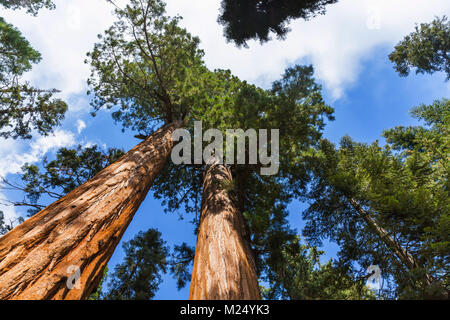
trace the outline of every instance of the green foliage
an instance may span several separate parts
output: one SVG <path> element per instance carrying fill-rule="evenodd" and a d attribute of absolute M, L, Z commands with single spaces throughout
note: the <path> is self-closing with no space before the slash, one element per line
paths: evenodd
<path fill-rule="evenodd" d="M 260 1 L 252 0 L 222 0 L 221 13 L 218 20 L 220 24 L 224 25 L 224 35 L 228 41 L 232 41 L 239 46 L 247 46 L 247 41 L 253 39 L 258 40 L 262 43 L 270 40 L 270 34 L 273 33 L 279 38 L 284 38 L 289 31 L 288 25 L 291 20 L 300 18 L 307 20 L 319 14 L 324 14 L 326 6 L 337 2 L 337 0 L 280 0 L 276 1 L 264 0 Z"/>
<path fill-rule="evenodd" d="M 99 149 L 96 145 L 89 147 L 83 147 L 80 145 L 74 149 L 62 148 L 56 152 L 56 159 L 49 161 L 44 158 L 43 165 L 43 172 L 35 165 L 25 164 L 22 168 L 22 180 L 25 184 L 24 188 L 16 187 L 25 192 L 25 199 L 24 203 L 14 203 L 17 205 L 32 206 L 28 211 L 29 215 L 33 215 L 46 206 L 38 204 L 39 199 L 45 195 L 55 200 L 60 198 L 82 184 L 95 176 L 102 169 L 116 161 L 124 154 L 123 150 L 112 148 L 108 149 L 106 152 Z"/>
<path fill-rule="evenodd" d="M 29 139 L 33 130 L 40 134 L 46 135 L 57 125 L 61 122 L 67 109 L 66 103 L 60 99 L 52 99 L 53 94 L 59 91 L 54 89 L 48 90 L 36 89 L 26 82 L 20 83 L 20 77 L 26 72 L 31 70 L 32 64 L 37 63 L 42 59 L 40 53 L 33 49 L 28 42 L 17 29 L 0 17 L 0 131 L 0 136 L 6 138 L 24 138 Z M 51 6 L 51 1 L 0 1 L 5 7 L 14 9 L 25 6 L 30 13 L 36 14 L 38 9 L 43 6 Z"/>
<path fill-rule="evenodd" d="M 177 282 L 177 286 L 178 290 L 186 286 L 186 284 L 190 282 L 191 278 L 191 274 L 189 271 L 189 269 L 193 263 L 195 255 L 195 248 L 190 247 L 185 242 L 180 245 L 175 245 L 174 249 L 171 255 L 170 266 L 170 271 L 173 275 Z"/>
<path fill-rule="evenodd" d="M 280 250 L 281 257 L 271 269 L 266 280 L 271 284 L 270 289 L 265 291 L 264 298 L 269 299 L 314 300 L 321 299 L 332 300 L 336 299 L 341 300 L 350 300 L 375 299 L 375 294 L 365 286 L 365 278 L 357 279 L 350 272 L 335 265 L 331 260 L 324 264 L 320 263 L 320 258 L 323 254 L 323 251 L 318 251 L 316 247 L 311 247 L 301 244 L 298 237 L 282 245 Z"/>
<path fill-rule="evenodd" d="M 41 56 L 39 52 L 30 47 L 29 43 L 14 26 L 5 22 L 4 18 L 0 18 L 0 30 L 2 50 L 1 49 L 2 58 L 2 62 L 0 66 L 0 80 L 3 86 L 10 81 L 9 77 L 12 75 L 21 75 L 25 72 L 31 70 L 32 64 L 37 63 L 41 60 Z"/>
<path fill-rule="evenodd" d="M 184 118 L 194 106 L 201 104 L 198 96 L 207 96 L 206 92 L 201 90 L 207 70 L 202 62 L 203 52 L 198 48 L 199 39 L 190 35 L 186 30 L 179 27 L 179 17 L 171 18 L 165 15 L 165 4 L 158 0 L 142 1 L 132 0 L 124 9 L 116 9 L 115 13 L 118 19 L 103 35 L 99 35 L 100 42 L 96 44 L 93 51 L 89 53 L 86 63 L 90 64 L 92 72 L 88 82 L 95 94 L 92 103 L 95 110 L 117 106 L 118 110 L 113 112 L 113 117 L 117 122 L 121 122 L 124 128 L 130 128 L 147 135 L 153 131 L 153 125 Z"/>
<path fill-rule="evenodd" d="M 0 211 L 0 237 L 11 230 L 17 225 L 23 222 L 25 220 L 21 217 L 18 217 L 18 218 L 12 221 L 6 222 L 5 219 L 3 211 Z"/>
<path fill-rule="evenodd" d="M 213 101 L 203 113 L 193 113 L 189 120 L 202 120 L 203 129 L 216 128 L 225 134 L 227 129 L 280 129 L 280 174 L 273 177 L 259 176 L 260 165 L 232 165 L 236 189 L 254 186 L 263 183 L 282 183 L 286 190 L 292 192 L 298 192 L 305 187 L 308 178 L 305 173 L 305 167 L 297 164 L 292 167 L 293 160 L 301 159 L 303 153 L 307 153 L 311 147 L 320 139 L 326 119 L 333 119 L 332 115 L 333 109 L 325 104 L 321 95 L 321 87 L 314 82 L 312 66 L 297 66 L 288 69 L 282 80 L 275 82 L 271 90 L 264 90 L 233 77 L 229 71 L 218 70 L 210 74 L 210 94 Z M 169 211 L 178 210 L 183 205 L 187 213 L 196 212 L 198 207 L 192 208 L 195 203 L 199 205 L 198 197 L 202 182 L 201 177 L 201 166 L 191 165 L 175 165 L 168 163 L 165 170 L 157 179 L 154 184 L 155 196 L 164 199 Z M 193 131 L 193 122 L 188 122 L 186 129 Z M 267 192 L 280 189 L 267 185 Z M 283 182 L 289 178 L 289 184 Z M 223 152 L 226 153 L 226 145 Z"/>
<path fill-rule="evenodd" d="M 41 8 L 54 9 L 55 7 L 52 1 L 50 0 L 0 0 L 0 5 L 8 9 L 21 9 L 23 8 L 27 10 L 27 13 L 29 13 L 33 15 L 36 15 Z"/>
<path fill-rule="evenodd" d="M 68 108 L 66 103 L 60 99 L 52 99 L 52 94 L 58 91 L 53 90 L 47 91 L 34 88 L 26 84 L 13 86 L 0 91 L 0 130 L 0 136 L 4 138 L 18 138 L 31 139 L 33 130 L 42 135 L 46 135 L 50 133 L 55 126 L 59 125 L 64 118 L 64 115 Z"/>
<path fill-rule="evenodd" d="M 167 258 L 169 250 L 165 242 L 161 238 L 161 233 L 154 229 L 150 229 L 145 232 L 140 232 L 130 241 L 123 243 L 123 248 L 125 252 L 125 256 L 122 263 L 116 265 L 108 283 L 108 291 L 104 296 L 105 299 L 112 300 L 148 300 L 153 298 L 161 281 L 161 275 L 166 272 L 168 263 Z"/>
<path fill-rule="evenodd" d="M 288 69 L 282 79 L 274 83 L 271 89 L 264 90 L 233 77 L 229 71 L 217 70 L 209 75 L 214 81 L 209 83 L 212 89 L 211 99 L 215 101 L 202 114 L 192 113 L 190 120 L 202 120 L 203 129 L 216 128 L 225 133 L 225 129 L 280 129 L 280 171 L 278 175 L 270 176 L 260 175 L 260 165 L 230 165 L 234 180 L 232 185 L 226 186 L 228 191 L 245 217 L 249 238 L 257 263 L 258 273 L 263 277 L 280 257 L 279 247 L 295 237 L 295 233 L 291 230 L 287 221 L 287 205 L 294 195 L 301 192 L 305 188 L 309 178 L 304 165 L 297 162 L 306 153 L 319 142 L 326 119 L 332 119 L 333 109 L 325 104 L 321 95 L 321 88 L 314 80 L 312 66 L 296 66 Z M 173 212 L 183 208 L 185 217 L 195 212 L 193 222 L 197 224 L 201 201 L 202 173 L 205 165 L 175 165 L 168 162 L 165 169 L 156 179 L 152 189 L 156 198 L 161 198 L 167 211 Z M 188 121 L 186 128 L 192 132 L 192 122 Z"/>
<path fill-rule="evenodd" d="M 88 300 L 100 300 L 102 295 L 103 287 L 104 284 L 107 279 L 108 273 L 108 267 L 106 266 L 103 272 L 103 276 L 95 292 L 94 292 L 89 296 Z"/>
<path fill-rule="evenodd" d="M 5 223 L 4 218 L 4 214 L 1 210 L 0 213 L 0 236 L 8 232 L 9 231 L 8 227 Z"/>
<path fill-rule="evenodd" d="M 413 109 L 413 115 L 426 121 L 426 126 L 410 127 L 398 127 L 384 132 L 388 144 L 381 148 L 377 142 L 369 145 L 354 142 L 348 137 L 342 138 L 340 148 L 336 150 L 332 144 L 324 140 L 316 157 L 310 157 L 315 176 L 308 197 L 311 206 L 303 213 L 304 219 L 308 221 L 304 231 L 305 236 L 314 244 L 320 244 L 322 239 L 328 238 L 338 243 L 341 248 L 339 255 L 344 264 L 350 265 L 356 261 L 365 269 L 372 264 L 379 265 L 386 279 L 394 279 L 396 286 L 395 296 L 407 298 L 439 297 L 445 294 L 445 285 L 448 281 L 448 262 L 449 242 L 448 215 L 450 211 L 448 158 L 450 153 L 449 135 L 450 121 L 449 115 L 450 109 L 448 100 L 441 100 L 430 106 L 423 106 Z M 394 253 L 362 218 L 352 203 L 352 199 L 356 200 L 371 216 L 379 227 L 384 228 L 394 240 L 418 260 L 418 265 L 413 268 L 408 268 L 398 260 Z M 426 274 L 431 275 L 434 280 L 431 286 L 424 281 Z"/>
<path fill-rule="evenodd" d="M 412 68 L 416 68 L 416 73 L 432 73 L 438 71 L 446 72 L 447 80 L 450 79 L 450 22 L 445 15 L 441 18 L 437 18 L 430 23 L 424 23 L 416 27 L 416 31 L 412 33 L 404 38 L 395 48 L 394 52 L 390 54 L 389 58 L 395 65 L 396 71 L 402 76 L 407 76 Z"/>

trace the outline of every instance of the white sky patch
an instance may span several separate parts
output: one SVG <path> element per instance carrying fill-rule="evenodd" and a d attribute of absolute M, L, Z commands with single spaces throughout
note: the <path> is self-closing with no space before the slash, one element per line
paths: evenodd
<path fill-rule="evenodd" d="M 32 140 L 27 150 L 22 150 L 25 143 L 19 140 L 13 140 L 9 139 L 0 141 L 0 157 L 3 161 L 0 161 L 0 177 L 6 177 L 10 174 L 15 174 L 20 172 L 22 166 L 26 163 L 35 163 L 39 161 L 49 152 L 62 147 L 68 147 L 74 145 L 76 141 L 73 133 L 59 129 L 52 134 L 36 138 Z M 5 205 L 0 203 L 0 210 L 4 212 L 6 219 L 13 219 L 19 216 L 14 207 Z M 0 190 L 0 199 L 5 199 L 4 195 Z"/>
<path fill-rule="evenodd" d="M 83 146 L 84 148 L 88 148 L 92 147 L 96 145 L 93 141 L 88 141 L 84 143 Z"/>
<path fill-rule="evenodd" d="M 84 129 L 86 128 L 86 125 L 84 121 L 80 119 L 78 119 L 76 123 L 77 131 L 79 135 L 83 130 Z"/>
<path fill-rule="evenodd" d="M 71 146 L 75 144 L 75 138 L 73 133 L 61 129 L 57 129 L 55 132 L 47 136 L 42 136 L 32 140 L 28 151 L 23 152 L 18 145 L 18 141 L 3 140 L 0 144 L 0 156 L 4 160 L 0 162 L 0 176 L 4 177 L 8 174 L 12 174 L 20 172 L 20 168 L 26 163 L 34 163 L 39 161 L 47 152 L 63 147 Z"/>
<path fill-rule="evenodd" d="M 262 86 L 268 86 L 273 81 L 279 78 L 287 66 L 307 60 L 312 62 L 316 69 L 316 77 L 323 82 L 326 88 L 332 92 L 335 99 L 340 98 L 348 87 L 357 80 L 362 68 L 362 61 L 370 55 L 372 50 L 382 45 L 392 47 L 406 35 L 413 31 L 415 23 L 431 21 L 434 17 L 450 13 L 450 0 L 341 0 L 336 4 L 329 6 L 326 15 L 315 18 L 310 21 L 294 20 L 290 25 L 292 30 L 284 41 L 274 40 L 261 46 L 258 42 L 249 42 L 250 49 L 238 49 L 232 44 L 226 42 L 223 36 L 223 27 L 216 22 L 219 12 L 220 0 L 168 0 L 167 11 L 172 16 L 178 14 L 184 17 L 182 23 L 191 33 L 200 37 L 202 47 L 206 53 L 205 59 L 208 67 L 230 69 L 239 77 Z M 16 25 L 42 54 L 43 60 L 28 76 L 32 82 L 47 88 L 56 87 L 62 90 L 62 97 L 86 92 L 86 80 L 89 74 L 89 67 L 83 63 L 86 52 L 90 51 L 97 40 L 96 36 L 110 26 L 115 19 L 111 13 L 114 7 L 103 0 L 56 0 L 56 11 L 42 10 L 36 18 L 22 12 L 6 11 L 2 13 L 6 20 Z M 70 105 L 71 110 L 89 110 L 89 106 L 85 104 Z"/>
<path fill-rule="evenodd" d="M 5 201 L 2 200 L 6 198 L 6 197 L 0 190 L 0 211 L 2 211 L 4 215 L 4 220 L 7 225 L 10 225 L 11 221 L 14 227 L 16 224 L 14 223 L 20 215 L 15 211 L 15 207 L 10 205 L 7 205 Z"/>

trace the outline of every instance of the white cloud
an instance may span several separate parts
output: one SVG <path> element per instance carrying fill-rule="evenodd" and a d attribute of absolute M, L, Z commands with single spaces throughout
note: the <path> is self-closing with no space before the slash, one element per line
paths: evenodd
<path fill-rule="evenodd" d="M 8 139 L 8 140 L 0 140 L 0 157 L 3 161 L 0 161 L 0 177 L 5 177 L 10 174 L 20 173 L 21 167 L 26 163 L 35 163 L 39 161 L 50 151 L 63 147 L 71 146 L 75 144 L 74 134 L 65 130 L 57 129 L 53 134 L 36 138 L 31 141 L 28 148 L 24 148 L 25 143 L 21 141 Z M 7 219 L 15 219 L 18 215 L 14 208 L 0 203 L 0 210 L 4 212 Z M 4 194 L 0 192 L 0 199 L 5 199 Z"/>
<path fill-rule="evenodd" d="M 8 203 L 2 200 L 7 198 L 6 197 L 3 192 L 0 192 L 0 211 L 2 211 L 4 215 L 4 220 L 7 225 L 9 225 L 12 221 L 13 223 L 12 225 L 16 225 L 14 223 L 18 217 L 20 216 L 16 211 L 14 206 L 8 205 Z"/>
<path fill-rule="evenodd" d="M 416 22 L 430 21 L 436 16 L 450 13 L 450 0 L 341 0 L 336 4 L 328 7 L 327 14 L 308 21 L 297 20 L 292 22 L 290 26 L 292 30 L 284 41 L 275 40 L 262 45 L 251 41 L 249 49 L 239 49 L 225 42 L 222 27 L 216 22 L 220 6 L 220 0 L 171 0 L 166 2 L 169 15 L 179 14 L 184 17 L 182 24 L 192 33 L 199 36 L 206 53 L 206 61 L 209 67 L 231 69 L 237 76 L 260 85 L 268 85 L 282 74 L 286 67 L 297 62 L 311 61 L 316 69 L 316 75 L 338 99 L 351 84 L 357 80 L 363 59 L 370 56 L 371 51 L 381 45 L 392 46 L 404 36 L 412 31 Z M 30 41 L 43 54 L 43 61 L 29 74 L 32 80 L 44 87 L 56 87 L 62 90 L 64 96 L 84 92 L 86 88 L 85 82 L 89 74 L 89 67 L 83 63 L 86 52 L 90 50 L 97 39 L 96 35 L 103 32 L 115 20 L 111 14 L 113 7 L 104 0 L 55 0 L 57 9 L 53 11 L 41 11 L 37 17 L 31 17 L 27 14 L 8 11 L 4 13 L 5 18 L 19 27 Z M 76 103 L 70 108 L 88 110 L 90 106 Z"/>
<path fill-rule="evenodd" d="M 7 21 L 17 26 L 30 42 L 32 46 L 42 53 L 42 60 L 27 76 L 31 82 L 45 88 L 56 88 L 62 90 L 61 96 L 66 99 L 73 94 L 86 93 L 86 81 L 89 74 L 89 67 L 84 62 L 87 52 L 91 50 L 97 38 L 97 34 L 101 32 L 111 25 L 113 18 L 111 14 L 112 6 L 107 4 L 105 0 L 56 0 L 57 9 L 52 11 L 48 10 L 41 10 L 37 17 L 30 16 L 23 11 L 16 11 L 6 10 L 1 14 Z M 89 104 L 70 104 L 70 110 L 89 109 Z"/>
<path fill-rule="evenodd" d="M 74 134 L 65 130 L 57 129 L 55 132 L 47 136 L 41 136 L 31 141 L 29 150 L 23 152 L 21 146 L 22 143 L 15 140 L 3 140 L 0 144 L 0 157 L 4 160 L 0 162 L 0 176 L 4 177 L 8 174 L 13 174 L 19 172 L 22 165 L 26 163 L 34 163 L 38 161 L 48 152 L 52 150 L 66 146 L 70 146 L 75 144 Z"/>
<path fill-rule="evenodd" d="M 82 130 L 86 128 L 86 125 L 84 121 L 80 119 L 78 119 L 77 122 L 76 127 L 77 125 L 77 130 L 78 134 L 80 134 Z"/>

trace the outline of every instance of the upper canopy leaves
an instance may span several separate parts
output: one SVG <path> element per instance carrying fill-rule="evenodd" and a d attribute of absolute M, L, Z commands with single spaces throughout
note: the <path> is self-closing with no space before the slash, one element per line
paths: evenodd
<path fill-rule="evenodd" d="M 28 11 L 27 12 L 31 14 L 36 15 L 41 8 L 54 9 L 54 5 L 52 1 L 53 0 L 0 0 L 0 5 L 3 5 L 5 8 L 10 9 L 20 9 L 24 8 Z"/>
<path fill-rule="evenodd" d="M 218 20 L 220 24 L 224 25 L 224 32 L 225 36 L 228 41 L 233 41 L 239 46 L 246 46 L 248 40 L 254 39 L 263 42 L 269 41 L 272 31 L 278 38 L 284 38 L 289 30 L 288 25 L 291 19 L 298 19 L 296 18 L 308 19 L 317 15 L 325 13 L 325 7 L 330 4 L 337 2 L 337 0 L 279 0 L 275 1 L 271 0 L 223 0 L 222 3 L 221 13 Z"/>
<path fill-rule="evenodd" d="M 450 22 L 445 15 L 441 18 L 437 18 L 430 23 L 424 23 L 416 27 L 416 31 L 405 37 L 396 47 L 394 51 L 390 54 L 389 58 L 395 65 L 396 71 L 402 76 L 407 76 L 412 68 L 416 68 L 416 73 L 433 73 L 437 71 L 445 72 L 448 80 L 450 79 Z"/>
<path fill-rule="evenodd" d="M 40 134 L 46 135 L 62 120 L 67 109 L 67 104 L 60 99 L 52 99 L 52 94 L 58 91 L 54 89 L 48 90 L 36 89 L 26 82 L 20 82 L 21 76 L 32 68 L 32 64 L 37 63 L 42 59 L 40 53 L 33 49 L 28 42 L 17 29 L 0 17 L 0 136 L 6 138 L 31 138 L 31 134 L 34 129 Z M 8 8 L 17 9 L 25 6 L 31 14 L 36 14 L 41 6 L 51 7 L 51 1 L 1 1 L 0 4 Z"/>
<path fill-rule="evenodd" d="M 117 22 L 105 32 L 104 36 L 99 36 L 100 41 L 88 55 L 87 63 L 91 65 L 92 72 L 88 82 L 95 94 L 92 104 L 96 111 L 102 107 L 111 108 L 116 105 L 120 107 L 112 116 L 125 127 L 147 134 L 151 133 L 155 122 L 162 121 L 166 123 L 184 118 L 198 102 L 198 94 L 202 95 L 201 89 L 204 78 L 208 73 L 202 62 L 203 52 L 198 48 L 199 39 L 190 35 L 186 30 L 178 26 L 179 17 L 171 18 L 165 15 L 164 3 L 158 0 L 144 1 L 133 0 L 123 9 L 116 9 Z"/>
<path fill-rule="evenodd" d="M 343 137 L 339 150 L 328 142 L 323 140 L 318 157 L 313 157 L 314 181 L 308 197 L 311 202 L 303 217 L 308 221 L 304 232 L 310 241 L 318 245 L 322 239 L 329 238 L 337 242 L 341 248 L 340 255 L 343 261 L 350 263 L 357 261 L 365 268 L 372 264 L 379 265 L 385 276 L 395 279 L 397 286 L 397 293 L 406 297 L 428 297 L 441 294 L 442 287 L 428 287 L 423 281 L 425 274 L 429 274 L 439 283 L 448 283 L 449 214 L 450 210 L 449 193 L 449 172 L 448 157 L 450 153 L 449 134 L 449 100 L 441 100 L 430 106 L 423 106 L 413 109 L 413 113 L 426 121 L 427 126 L 409 127 L 399 127 L 385 131 L 384 136 L 389 144 L 381 148 L 377 142 L 370 145 L 355 142 L 348 137 Z M 418 265 L 413 268 L 408 267 L 398 260 L 392 248 L 388 247 L 374 231 L 372 226 L 367 224 L 351 201 L 356 201 L 367 211 L 378 226 L 385 229 L 394 241 L 417 259 Z"/>

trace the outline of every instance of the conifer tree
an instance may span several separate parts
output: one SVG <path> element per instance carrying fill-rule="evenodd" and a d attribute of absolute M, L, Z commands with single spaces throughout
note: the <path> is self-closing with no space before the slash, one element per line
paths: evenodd
<path fill-rule="evenodd" d="M 412 114 L 425 122 L 425 126 L 399 127 L 383 132 L 388 144 L 382 147 L 376 142 L 369 145 L 355 142 L 348 137 L 341 139 L 340 149 L 336 149 L 331 143 L 323 140 L 318 157 L 313 160 L 315 176 L 313 186 L 309 194 L 310 206 L 302 215 L 308 221 L 304 233 L 313 244 L 320 244 L 322 239 L 329 238 L 340 244 L 342 261 L 349 263 L 356 261 L 365 269 L 372 264 L 379 265 L 386 279 L 394 279 L 396 286 L 394 295 L 407 298 L 434 298 L 448 295 L 448 266 L 445 261 L 448 250 L 448 214 L 449 210 L 448 159 L 450 148 L 448 141 L 449 115 L 450 108 L 449 101 L 445 99 L 428 106 L 423 106 L 413 109 Z"/>
<path fill-rule="evenodd" d="M 389 55 L 389 59 L 394 63 L 395 70 L 402 76 L 406 76 L 410 73 L 411 69 L 415 69 L 416 73 L 433 73 L 438 71 L 445 72 L 448 81 L 450 78 L 450 22 L 447 16 L 437 18 L 430 23 L 424 23 L 417 25 L 414 32 L 406 36 L 403 40 L 398 43 L 393 52 Z"/>
<path fill-rule="evenodd" d="M 35 88 L 29 83 L 21 79 L 24 73 L 31 70 L 33 64 L 38 63 L 41 59 L 40 53 L 31 47 L 30 43 L 23 37 L 19 30 L 0 17 L 0 42 L 1 46 L 0 57 L 0 137 L 7 138 L 21 138 L 30 139 L 33 131 L 44 136 L 51 132 L 53 128 L 61 122 L 67 109 L 67 103 L 52 96 L 59 91 L 55 89 L 45 89 Z M 17 9 L 26 8 L 28 13 L 35 15 L 41 7 L 53 8 L 52 2 L 48 0 L 19 1 L 9 0 L 1 0 L 0 4 L 6 8 Z"/>

